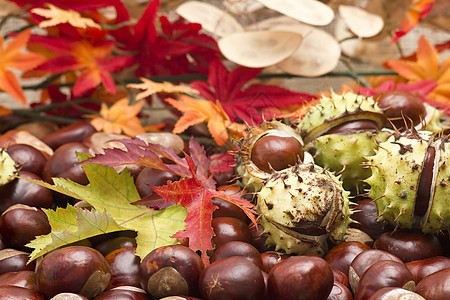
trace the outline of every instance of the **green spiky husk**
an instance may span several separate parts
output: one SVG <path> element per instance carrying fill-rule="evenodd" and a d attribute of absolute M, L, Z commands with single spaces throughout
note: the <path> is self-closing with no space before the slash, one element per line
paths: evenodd
<path fill-rule="evenodd" d="M 450 171 L 448 166 L 450 162 L 450 143 L 436 144 L 432 132 L 423 131 L 413 134 L 409 133 L 399 137 L 392 136 L 385 142 L 379 144 L 379 148 L 376 154 L 367 158 L 372 174 L 366 181 L 370 186 L 369 197 L 375 200 L 380 220 L 384 220 L 401 228 L 418 228 L 425 232 L 435 232 L 450 228 L 450 202 L 449 198 L 450 192 Z M 415 216 L 414 211 L 420 176 L 423 170 L 425 158 L 429 145 L 434 145 L 437 150 L 437 158 L 435 164 L 435 178 L 431 187 L 432 195 L 427 214 L 423 217 Z"/>
<path fill-rule="evenodd" d="M 268 244 L 275 245 L 277 249 L 281 249 L 288 253 L 323 255 L 326 251 L 326 243 L 322 241 L 329 239 L 333 242 L 338 242 L 342 240 L 351 221 L 350 217 L 351 213 L 349 207 L 348 192 L 343 189 L 340 180 L 330 172 L 316 165 L 311 164 L 300 164 L 273 174 L 266 182 L 258 194 L 258 209 L 261 215 L 261 221 L 267 235 Z M 299 232 L 293 230 L 299 227 L 303 229 Z M 309 231 L 314 230 L 314 234 Z"/>
<path fill-rule="evenodd" d="M 317 138 L 305 145 L 305 149 L 313 155 L 315 163 L 322 167 L 340 175 L 344 188 L 357 194 L 364 190 L 368 186 L 362 181 L 371 175 L 371 170 L 361 164 L 365 161 L 364 157 L 374 155 L 377 147 L 377 143 L 385 141 L 392 133 L 385 131 L 376 132 L 364 131 L 351 134 L 329 134 L 321 136 Z"/>

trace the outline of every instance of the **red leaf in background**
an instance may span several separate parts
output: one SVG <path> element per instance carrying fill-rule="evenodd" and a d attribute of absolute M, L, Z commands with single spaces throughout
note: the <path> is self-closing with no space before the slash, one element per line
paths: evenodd
<path fill-rule="evenodd" d="M 264 120 L 261 112 L 264 108 L 271 107 L 279 108 L 295 104 L 299 104 L 310 101 L 315 97 L 309 94 L 296 92 L 273 85 L 253 84 L 246 86 L 251 79 L 253 79 L 261 73 L 262 69 L 258 69 L 243 67 L 238 67 L 231 71 L 226 69 L 219 59 L 211 61 L 207 82 L 199 81 L 195 81 L 191 83 L 192 87 L 200 92 L 200 95 L 207 100 L 214 101 L 219 100 L 232 122 L 236 122 L 239 119 L 249 124 L 259 124 Z M 274 116 L 266 116 L 270 118 Z"/>
<path fill-rule="evenodd" d="M 119 48 L 127 51 L 138 53 L 134 56 L 134 61 L 137 65 L 136 75 L 142 77 L 160 75 L 159 76 L 192 73 L 207 73 L 209 62 L 220 54 L 215 40 L 211 37 L 200 33 L 201 28 L 200 24 L 189 23 L 179 20 L 172 23 L 164 16 L 159 17 L 162 33 L 158 34 L 155 25 L 159 4 L 159 0 L 153 0 L 148 6 L 136 25 L 132 26 L 128 26 L 111 32 L 115 39 Z M 119 9 L 116 22 L 123 22 L 129 19 L 128 12 Z"/>
<path fill-rule="evenodd" d="M 411 4 L 408 10 L 407 9 L 406 15 L 401 22 L 399 31 L 394 32 L 394 36 L 391 41 L 393 43 L 399 40 L 403 36 L 413 29 L 431 10 L 434 4 L 435 0 L 411 0 Z"/>
<path fill-rule="evenodd" d="M 112 94 L 116 94 L 116 89 L 114 81 L 109 72 L 114 72 L 122 69 L 130 65 L 132 61 L 132 56 L 121 56 L 109 57 L 114 45 L 114 41 L 104 41 L 92 42 L 84 39 L 78 40 L 62 37 L 32 36 L 32 42 L 37 43 L 53 51 L 57 56 L 48 60 L 36 69 L 56 73 L 60 73 L 68 71 L 82 71 L 77 80 L 73 89 L 73 96 L 78 97 L 95 88 L 102 83 L 106 90 Z"/>
<path fill-rule="evenodd" d="M 90 0 L 7 0 L 15 3 L 19 6 L 22 7 L 26 6 L 27 10 L 31 10 L 32 8 L 41 7 L 45 7 L 45 4 L 48 3 L 64 9 L 70 9 L 78 11 L 91 10 L 114 5 L 121 4 L 121 0 L 98 0 L 94 1 Z"/>
<path fill-rule="evenodd" d="M 210 162 L 210 167 L 209 169 L 211 173 L 222 173 L 226 172 L 231 171 L 233 170 L 233 166 L 237 163 L 236 162 L 233 155 L 227 152 L 226 153 L 220 154 L 214 154 L 210 156 L 211 164 Z"/>
<path fill-rule="evenodd" d="M 181 205 L 187 209 L 187 216 L 185 220 L 186 226 L 186 230 L 178 232 L 172 237 L 181 238 L 189 238 L 189 247 L 195 251 L 199 249 L 202 253 L 202 259 L 205 265 L 209 264 L 209 260 L 207 254 L 207 250 L 212 249 L 211 240 L 214 234 L 211 225 L 213 211 L 218 208 L 212 202 L 212 197 L 218 197 L 241 207 L 241 208 L 256 226 L 256 221 L 254 216 L 253 205 L 236 194 L 229 195 L 222 191 L 214 190 L 204 186 L 201 179 L 196 177 L 196 172 L 194 163 L 190 157 L 186 156 L 192 177 L 182 179 L 176 182 L 170 182 L 164 186 L 151 186 L 159 195 L 167 200 L 173 200 L 176 204 Z"/>

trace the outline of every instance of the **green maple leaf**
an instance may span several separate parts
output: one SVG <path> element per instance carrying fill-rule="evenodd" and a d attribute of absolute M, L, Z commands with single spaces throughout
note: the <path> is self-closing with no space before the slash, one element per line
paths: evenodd
<path fill-rule="evenodd" d="M 134 184 L 133 179 L 126 168 L 120 175 L 112 168 L 102 165 L 86 164 L 82 166 L 91 184 L 84 186 L 67 179 L 53 178 L 53 185 L 37 180 L 27 180 L 74 198 L 85 201 L 91 205 L 100 216 L 99 221 L 115 222 L 117 225 L 107 225 L 117 229 L 108 228 L 107 230 L 133 230 L 137 232 L 136 240 L 137 244 L 136 254 L 142 258 L 155 248 L 166 245 L 177 244 L 177 239 L 170 237 L 177 232 L 185 229 L 186 209 L 181 206 L 174 206 L 161 210 L 154 210 L 144 206 L 139 206 L 131 203 L 141 199 Z M 49 220 L 52 227 L 51 240 L 48 236 L 40 237 L 36 240 L 31 242 L 29 246 L 35 249 L 39 254 L 34 255 L 33 259 L 48 252 L 44 243 L 52 244 L 59 235 L 55 234 L 62 229 L 66 231 L 63 238 L 72 233 L 78 234 L 78 241 L 86 238 L 85 233 L 92 234 L 102 226 L 92 229 L 100 224 L 95 223 L 89 224 L 94 218 L 87 219 L 85 223 L 80 223 L 77 213 L 74 221 L 73 212 L 66 210 L 49 214 Z M 79 160 L 83 160 L 87 158 L 86 154 L 78 153 Z M 76 238 L 71 238 L 70 243 L 74 242 Z M 97 234 L 104 233 L 99 230 Z M 55 231 L 54 227 L 59 231 Z"/>

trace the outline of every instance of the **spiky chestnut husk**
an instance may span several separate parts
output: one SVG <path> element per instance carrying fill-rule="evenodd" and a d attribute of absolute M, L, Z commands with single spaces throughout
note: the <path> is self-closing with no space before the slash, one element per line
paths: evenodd
<path fill-rule="evenodd" d="M 315 163 L 340 175 L 345 189 L 357 194 L 368 186 L 362 181 L 370 175 L 370 171 L 361 166 L 365 156 L 373 155 L 378 141 L 383 141 L 387 139 L 388 133 L 379 131 L 386 123 L 386 119 L 381 109 L 373 98 L 351 93 L 340 95 L 334 93 L 329 97 L 322 97 L 319 103 L 311 108 L 298 125 L 298 129 L 306 144 L 305 149 L 313 155 Z M 351 122 L 357 123 L 362 121 L 369 125 L 369 129 L 365 128 L 336 133 L 329 132 L 337 126 Z"/>
<path fill-rule="evenodd" d="M 0 186 L 4 185 L 10 182 L 15 179 L 18 173 L 18 169 L 16 163 L 7 152 L 6 150 L 2 149 L 0 149 Z"/>
<path fill-rule="evenodd" d="M 260 221 L 267 236 L 267 244 L 276 246 L 276 250 L 282 249 L 287 253 L 323 255 L 327 252 L 328 242 L 336 243 L 342 241 L 351 221 L 350 217 L 351 213 L 349 206 L 348 192 L 343 189 L 339 178 L 328 171 L 312 163 L 306 164 L 302 163 L 272 174 L 266 181 L 264 185 L 257 195 L 257 205 L 261 217 Z"/>
<path fill-rule="evenodd" d="M 278 121 L 272 121 L 268 122 L 265 122 L 258 126 L 248 128 L 246 137 L 240 141 L 239 146 L 240 150 L 236 154 L 236 169 L 240 183 L 248 192 L 256 192 L 260 190 L 263 185 L 263 182 L 270 177 L 272 172 L 268 172 L 260 168 L 254 161 L 253 157 L 255 145 L 264 137 L 271 136 L 275 136 L 291 138 L 299 144 L 303 150 L 304 142 L 296 130 Z M 313 160 L 310 154 L 306 153 L 302 153 L 301 157 L 296 162 L 301 161 L 312 162 Z M 266 154 L 269 156 L 278 156 L 277 152 L 273 152 Z"/>
<path fill-rule="evenodd" d="M 397 133 L 384 142 L 380 143 L 376 154 L 367 158 L 367 162 L 373 174 L 365 181 L 370 185 L 369 195 L 376 203 L 380 221 L 384 220 L 401 228 L 418 228 L 427 233 L 450 229 L 450 137 L 426 131 L 417 131 L 413 129 L 402 134 Z M 432 176 L 428 180 L 431 184 L 423 186 L 420 182 L 426 182 L 426 176 Z M 431 149 L 435 152 L 434 156 L 430 154 Z"/>

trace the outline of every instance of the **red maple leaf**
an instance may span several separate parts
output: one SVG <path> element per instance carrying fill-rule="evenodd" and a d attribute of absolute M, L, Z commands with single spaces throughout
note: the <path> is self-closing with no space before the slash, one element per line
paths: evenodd
<path fill-rule="evenodd" d="M 135 74 L 142 77 L 160 75 L 160 76 L 191 73 L 207 73 L 209 62 L 220 54 L 215 40 L 211 37 L 204 34 L 200 33 L 201 25 L 194 23 L 187 23 L 180 19 L 171 23 L 165 15 L 159 18 L 162 33 L 157 32 L 155 24 L 158 10 L 160 4 L 159 0 L 154 0 L 149 4 L 141 17 L 134 26 L 127 26 L 111 32 L 115 39 L 118 47 L 123 50 L 138 53 L 133 57 L 138 67 Z M 121 23 L 129 20 L 129 16 L 127 10 L 117 10 L 118 15 L 115 22 Z"/>
<path fill-rule="evenodd" d="M 223 108 L 233 122 L 241 120 L 249 124 L 260 124 L 263 120 L 262 109 L 269 107 L 279 108 L 291 105 L 304 103 L 311 100 L 315 97 L 309 94 L 296 92 L 273 85 L 255 84 L 247 85 L 250 80 L 255 78 L 262 72 L 262 68 L 257 68 L 238 67 L 231 71 L 227 70 L 219 59 L 214 59 L 210 65 L 208 82 L 198 81 L 191 82 L 191 86 L 198 91 L 203 98 L 214 102 L 219 100 Z M 264 116 L 264 118 L 270 119 L 274 116 Z"/>
<path fill-rule="evenodd" d="M 73 96 L 78 97 L 95 88 L 102 83 L 106 90 L 112 94 L 116 94 L 116 87 L 113 79 L 109 72 L 116 72 L 130 65 L 132 61 L 132 56 L 110 56 L 112 49 L 114 45 L 114 41 L 100 40 L 92 40 L 92 35 L 85 38 L 80 37 L 76 35 L 69 37 L 62 36 L 56 37 L 34 35 L 31 39 L 32 42 L 42 45 L 53 52 L 56 56 L 47 60 L 44 64 L 40 65 L 37 70 L 45 71 L 55 73 L 61 73 L 69 71 L 82 71 L 78 77 L 73 88 Z"/>
<path fill-rule="evenodd" d="M 187 212 L 187 216 L 185 220 L 186 226 L 186 230 L 177 232 L 173 237 L 178 238 L 189 238 L 189 248 L 195 251 L 200 250 L 202 254 L 202 259 L 206 266 L 209 263 L 207 251 L 213 248 L 211 241 L 214 234 L 211 224 L 213 211 L 218 208 L 212 202 L 212 197 L 217 197 L 239 206 L 256 226 L 256 221 L 254 216 L 253 205 L 248 201 L 243 199 L 237 194 L 229 195 L 222 191 L 213 190 L 205 186 L 201 180 L 196 175 L 196 167 L 192 159 L 188 155 L 186 157 L 192 177 L 190 178 L 184 178 L 175 182 L 170 182 L 164 186 L 152 186 L 153 190 L 168 201 L 173 201 L 177 204 L 186 208 Z"/>

